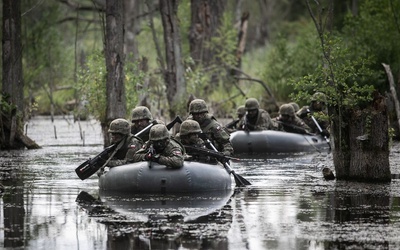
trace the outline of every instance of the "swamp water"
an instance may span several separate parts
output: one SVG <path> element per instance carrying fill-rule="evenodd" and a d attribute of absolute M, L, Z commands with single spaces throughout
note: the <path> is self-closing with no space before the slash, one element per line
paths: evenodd
<path fill-rule="evenodd" d="M 332 167 L 331 154 L 319 153 L 232 162 L 232 168 L 254 185 L 230 192 L 183 195 L 118 195 L 99 192 L 96 174 L 82 182 L 73 171 L 79 164 L 103 150 L 100 125 L 96 121 L 74 122 L 71 117 L 57 117 L 52 123 L 49 117 L 35 117 L 27 125 L 27 135 L 44 148 L 38 150 L 0 151 L 0 172 L 5 189 L 0 199 L 0 249 L 86 249 L 224 249 L 228 250 L 245 249 L 255 250 L 266 249 L 400 249 L 400 185 L 398 177 L 400 173 L 400 143 L 394 143 L 390 156 L 393 179 L 390 184 L 368 184 L 339 181 L 324 181 L 321 171 L 324 166 Z"/>

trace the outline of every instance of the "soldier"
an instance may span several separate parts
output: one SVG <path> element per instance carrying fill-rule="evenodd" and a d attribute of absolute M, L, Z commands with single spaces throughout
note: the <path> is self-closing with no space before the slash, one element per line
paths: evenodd
<path fill-rule="evenodd" d="M 264 110 L 259 108 L 259 102 L 254 98 L 248 98 L 245 103 L 246 115 L 240 120 L 239 125 L 239 130 L 253 131 L 270 130 L 274 130 L 276 129 L 274 124 L 268 112 Z"/>
<path fill-rule="evenodd" d="M 143 106 L 136 106 L 132 111 L 132 123 L 131 134 L 135 134 L 139 132 L 145 128 L 153 122 L 153 118 L 151 113 L 149 109 L 147 107 Z M 145 142 L 149 140 L 149 130 L 142 134 L 138 136 Z"/>
<path fill-rule="evenodd" d="M 305 106 L 300 109 L 296 114 L 311 128 L 311 133 L 319 133 L 324 136 L 329 137 L 330 133 L 328 132 L 329 128 L 328 114 L 326 106 L 327 100 L 326 95 L 321 92 L 316 92 L 312 97 L 310 106 Z M 318 128 L 317 123 L 322 128 L 322 133 Z M 317 121 L 315 122 L 312 118 L 313 116 Z"/>
<path fill-rule="evenodd" d="M 303 134 L 310 134 L 311 129 L 306 125 L 304 121 L 297 116 L 296 117 L 295 111 L 293 105 L 289 104 L 282 104 L 279 110 L 279 116 L 273 119 L 277 123 L 278 129 L 278 130 L 287 132 Z"/>
<path fill-rule="evenodd" d="M 116 148 L 108 157 L 109 159 L 106 165 L 108 167 L 113 167 L 126 164 L 133 161 L 133 155 L 143 146 L 143 141 L 139 138 L 135 136 L 130 133 L 131 127 L 130 123 L 127 120 L 120 118 L 113 120 L 110 124 L 108 132 L 110 133 L 110 144 L 118 144 Z M 102 174 L 106 167 L 102 167 L 99 172 L 98 175 Z"/>
<path fill-rule="evenodd" d="M 296 102 L 290 102 L 289 104 L 293 106 L 295 113 L 299 111 L 300 107 L 299 106 Z"/>
<path fill-rule="evenodd" d="M 246 110 L 244 105 L 242 105 L 238 107 L 236 111 L 237 119 L 234 120 L 226 125 L 225 128 L 229 133 L 231 133 L 237 130 L 238 130 L 239 125 L 238 127 L 239 122 L 243 117 L 246 113 Z"/>
<path fill-rule="evenodd" d="M 215 164 L 217 161 L 216 159 L 202 153 L 198 150 L 195 150 L 195 148 L 206 149 L 205 142 L 198 136 L 202 131 L 198 122 L 194 120 L 185 120 L 180 127 L 179 137 L 176 138 L 185 146 L 186 153 L 185 160 L 202 162 Z"/>
<path fill-rule="evenodd" d="M 202 131 L 216 148 L 219 151 L 228 156 L 232 156 L 233 152 L 233 148 L 231 144 L 229 139 L 229 135 L 217 121 L 212 115 L 208 114 L 208 109 L 207 105 L 204 100 L 200 99 L 195 99 L 190 103 L 189 107 L 189 111 L 192 117 L 187 119 L 192 119 L 198 122 Z"/>
<path fill-rule="evenodd" d="M 153 161 L 171 168 L 179 168 L 183 166 L 184 160 L 184 155 L 185 151 L 183 147 L 179 142 L 172 138 L 171 138 L 167 128 L 164 124 L 157 124 L 150 128 L 149 138 L 149 142 L 148 140 L 139 151 L 137 151 L 133 158 L 133 162 L 144 161 Z"/>

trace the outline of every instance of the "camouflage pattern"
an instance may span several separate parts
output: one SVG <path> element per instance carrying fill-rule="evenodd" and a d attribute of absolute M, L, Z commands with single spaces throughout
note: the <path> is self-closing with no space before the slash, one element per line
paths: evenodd
<path fill-rule="evenodd" d="M 313 120 L 311 116 L 315 118 L 317 122 L 320 126 L 322 130 L 329 134 L 329 126 L 330 128 L 329 120 L 323 118 L 328 116 L 328 111 L 325 105 L 327 100 L 327 99 L 326 95 L 320 92 L 317 92 L 313 95 L 312 100 L 310 106 L 304 106 L 295 114 L 299 117 L 310 127 L 312 133 L 320 133 L 318 127 Z M 321 104 L 324 103 L 324 105 Z M 320 104 L 317 103 L 319 102 Z"/>
<path fill-rule="evenodd" d="M 292 105 L 290 104 L 285 104 L 281 105 L 281 106 L 279 110 L 279 114 L 282 115 L 287 115 L 291 117 L 294 117 L 295 115 L 295 111 Z"/>
<path fill-rule="evenodd" d="M 155 158 L 157 158 L 158 163 L 170 168 L 178 168 L 183 167 L 185 150 L 181 144 L 175 140 L 171 138 L 165 148 L 162 152 L 155 152 Z M 149 152 L 150 147 L 152 146 L 152 142 L 148 140 L 143 146 L 133 157 L 134 162 L 142 161 L 146 161 L 145 157 Z"/>
<path fill-rule="evenodd" d="M 279 111 L 280 115 L 281 116 L 275 117 L 277 118 L 272 119 L 274 123 L 275 122 L 278 131 L 283 131 L 292 133 L 305 134 L 310 134 L 311 130 L 309 126 L 301 119 L 296 115 L 295 114 L 293 106 L 290 104 L 282 104 Z"/>
<path fill-rule="evenodd" d="M 180 136 L 184 136 L 193 133 L 201 133 L 202 131 L 198 122 L 193 120 L 186 120 L 181 124 L 180 129 Z"/>
<path fill-rule="evenodd" d="M 246 114 L 239 122 L 238 126 L 238 130 L 258 131 L 267 130 L 276 130 L 276 126 L 272 120 L 268 112 L 262 109 L 258 109 L 257 117 L 251 118 Z"/>
<path fill-rule="evenodd" d="M 230 142 L 230 136 L 225 130 L 216 120 L 212 115 L 208 114 L 206 114 L 206 118 L 199 122 L 200 127 L 204 133 L 217 149 L 218 151 L 223 153 L 228 156 L 232 156 L 233 154 L 233 148 Z"/>
<path fill-rule="evenodd" d="M 136 152 L 142 147 L 143 143 L 141 139 L 130 134 L 124 140 L 119 143 L 123 143 L 122 144 L 121 148 L 117 147 L 117 151 L 114 155 L 113 157 L 107 164 L 108 167 L 113 167 L 122 165 L 127 164 L 131 162 L 133 162 L 133 157 Z"/>
<path fill-rule="evenodd" d="M 327 99 L 325 94 L 321 92 L 318 92 L 314 93 L 311 99 L 312 102 L 316 101 L 320 102 L 327 103 Z"/>
<path fill-rule="evenodd" d="M 289 104 L 293 106 L 295 112 L 299 111 L 300 107 L 299 106 L 296 102 L 290 102 Z"/>
<path fill-rule="evenodd" d="M 189 107 L 189 112 L 190 114 L 197 113 L 201 113 L 208 112 L 208 108 L 206 102 L 204 100 L 200 99 L 196 99 L 192 101 L 191 100 Z"/>
<path fill-rule="evenodd" d="M 131 126 L 129 122 L 125 119 L 120 118 L 113 120 L 110 124 L 108 132 L 111 133 L 117 133 L 121 134 L 126 135 L 130 134 Z"/>
<path fill-rule="evenodd" d="M 135 121 L 146 119 L 152 121 L 150 120 L 154 120 L 153 119 L 152 115 L 150 111 L 147 107 L 143 106 L 136 106 L 132 111 L 132 116 L 131 114 L 132 120 L 132 122 Z"/>
<path fill-rule="evenodd" d="M 245 104 L 245 108 L 248 112 L 248 110 L 252 110 L 259 109 L 260 106 L 258 100 L 254 98 L 250 98 L 246 100 Z"/>
<path fill-rule="evenodd" d="M 236 111 L 236 114 L 238 118 L 239 118 L 243 117 L 246 113 L 246 109 L 244 105 L 242 105 L 238 107 Z"/>
<path fill-rule="evenodd" d="M 150 130 L 149 139 L 151 141 L 157 141 L 165 139 L 170 138 L 170 135 L 167 128 L 164 124 L 155 124 L 157 125 L 152 126 Z"/>

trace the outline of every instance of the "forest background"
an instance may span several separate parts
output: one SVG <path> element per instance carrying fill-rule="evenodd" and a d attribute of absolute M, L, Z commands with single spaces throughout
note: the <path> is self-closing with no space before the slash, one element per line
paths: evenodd
<path fill-rule="evenodd" d="M 220 11 L 199 10 L 194 14 L 191 0 L 181 0 L 178 5 L 178 18 L 180 26 L 182 58 L 184 64 L 187 98 L 192 95 L 206 100 L 212 113 L 219 117 L 234 117 L 237 106 L 242 105 L 247 97 L 256 97 L 263 107 L 272 113 L 277 112 L 279 104 L 295 100 L 301 105 L 308 104 L 310 96 L 317 90 L 315 86 L 303 84 L 300 88 L 295 86 L 306 77 L 313 74 L 322 62 L 319 37 L 305 1 L 280 1 L 276 0 L 244 1 L 217 1 L 222 8 L 211 4 L 207 7 Z M 22 29 L 24 89 L 27 114 L 61 114 L 81 112 L 83 104 L 93 116 L 101 120 L 104 115 L 106 74 L 104 55 L 104 2 L 100 1 L 22 1 Z M 388 89 L 387 77 L 381 63 L 390 65 L 397 81 L 400 71 L 398 38 L 400 32 L 398 20 L 400 6 L 398 1 L 349 0 L 345 1 L 334 1 L 334 18 L 330 28 L 336 38 L 341 40 L 339 45 L 348 58 L 364 58 L 371 61 L 367 67 L 374 72 L 364 84 L 371 84 L 383 90 Z M 158 1 L 125 1 L 125 84 L 127 100 L 127 119 L 132 108 L 140 103 L 150 107 L 156 118 L 168 119 L 168 103 L 166 99 L 166 88 L 162 73 L 164 50 L 162 27 Z M 197 25 L 192 15 L 216 15 L 207 17 L 214 33 L 202 41 L 204 55 L 195 57 L 191 44 L 194 34 L 193 29 Z M 242 34 L 243 17 L 247 22 L 246 34 Z M 241 41 L 240 35 L 245 35 L 245 40 Z M 254 80 L 236 80 L 242 78 Z M 232 74 L 232 69 L 239 70 Z M 186 104 L 187 99 L 180 102 Z"/>

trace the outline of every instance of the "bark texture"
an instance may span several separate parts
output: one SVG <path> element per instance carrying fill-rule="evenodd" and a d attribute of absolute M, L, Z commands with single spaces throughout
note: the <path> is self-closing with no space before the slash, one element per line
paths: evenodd
<path fill-rule="evenodd" d="M 177 13 L 178 1 L 174 0 L 167 0 L 169 1 L 160 0 L 159 2 L 163 28 L 164 32 L 164 36 L 166 67 L 164 70 L 164 78 L 166 85 L 167 98 L 169 105 L 169 112 L 170 118 L 175 117 L 177 113 L 183 113 L 184 109 L 184 97 L 186 94 L 186 85 L 184 77 L 184 68 L 182 60 L 180 31 Z"/>
<path fill-rule="evenodd" d="M 126 98 L 124 82 L 124 51 L 123 53 L 124 45 L 124 19 L 123 15 L 124 11 L 123 5 L 123 1 L 118 1 L 106 0 L 106 29 L 105 44 L 106 62 L 107 76 L 106 91 L 107 95 L 106 120 L 104 125 L 102 122 L 103 131 L 107 131 L 108 126 L 113 119 L 126 117 Z M 107 145 L 109 144 L 108 132 L 103 135 L 105 139 L 104 144 Z"/>
<path fill-rule="evenodd" d="M 332 128 L 334 133 L 334 142 L 333 159 L 335 167 L 337 179 L 342 179 L 357 180 L 371 182 L 387 182 L 391 180 L 391 175 L 389 161 L 389 144 L 388 121 L 387 108 L 385 98 L 378 94 L 369 108 L 361 110 L 357 109 L 341 112 L 342 121 L 334 120 Z M 339 117 L 338 113 L 335 117 Z"/>

